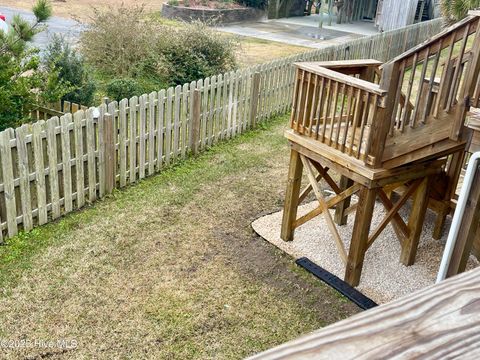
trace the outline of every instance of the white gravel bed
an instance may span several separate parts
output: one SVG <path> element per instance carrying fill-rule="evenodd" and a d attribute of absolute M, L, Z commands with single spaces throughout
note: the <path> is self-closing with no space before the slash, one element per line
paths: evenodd
<path fill-rule="evenodd" d="M 405 295 L 434 283 L 439 266 L 450 223 L 447 219 L 447 228 L 441 240 L 437 241 L 432 238 L 432 233 L 435 217 L 434 212 L 428 211 L 421 236 L 415 263 L 407 268 L 399 262 L 401 249 L 400 244 L 390 224 L 385 228 L 366 253 L 361 279 L 357 289 L 378 303 L 384 303 Z M 293 242 L 286 242 L 280 239 L 280 230 L 283 210 L 261 217 L 252 223 L 253 230 L 262 237 L 295 258 L 305 257 L 339 277 L 343 280 L 345 269 L 338 252 L 333 238 L 328 229 L 322 215 L 317 217 L 296 229 Z M 348 225 L 337 227 L 347 250 L 351 235 L 355 214 L 351 214 L 348 218 Z M 376 202 L 371 229 L 371 233 L 381 221 L 386 213 L 382 205 Z M 314 201 L 299 207 L 298 216 L 302 215 L 317 206 L 318 202 Z M 467 270 L 480 265 L 476 258 L 471 256 L 467 265 Z M 410 209 L 407 203 L 401 213 L 404 220 Z"/>

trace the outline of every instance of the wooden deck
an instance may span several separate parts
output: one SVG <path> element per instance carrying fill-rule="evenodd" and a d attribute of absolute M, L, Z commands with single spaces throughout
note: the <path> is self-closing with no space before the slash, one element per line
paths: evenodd
<path fill-rule="evenodd" d="M 443 282 L 429 287 L 403 298 L 361 313 L 312 333 L 249 358 L 258 360 L 285 359 L 390 359 L 394 358 L 411 359 L 425 358 L 432 359 L 460 358 L 480 359 L 480 267 L 469 272 L 458 275 Z"/>

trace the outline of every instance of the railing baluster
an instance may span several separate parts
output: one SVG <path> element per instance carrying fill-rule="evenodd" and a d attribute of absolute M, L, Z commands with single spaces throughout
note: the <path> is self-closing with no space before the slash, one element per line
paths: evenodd
<path fill-rule="evenodd" d="M 334 82 L 336 83 L 334 84 L 335 88 L 331 106 L 332 106 L 331 112 L 330 131 L 328 145 L 332 144 L 333 137 L 334 133 L 333 132 L 335 115 L 336 113 L 338 100 L 339 84 L 338 82 Z"/>
<path fill-rule="evenodd" d="M 370 97 L 370 93 L 366 91 L 366 98 L 364 103 L 363 104 L 363 111 L 361 119 L 362 120 L 358 147 L 356 158 L 358 159 L 360 158 L 363 141 L 363 138 L 367 121 L 369 106 Z M 364 95 L 361 96 L 361 100 L 363 103 L 363 97 Z"/>
<path fill-rule="evenodd" d="M 336 147 L 338 150 L 340 134 L 341 130 L 345 102 L 345 98 L 347 91 L 347 86 L 344 84 L 342 84 L 342 89 L 340 93 L 341 101 L 340 109 L 337 120 L 337 127 L 335 141 Z"/>
<path fill-rule="evenodd" d="M 462 72 L 459 70 L 464 67 L 462 67 L 462 63 L 466 45 L 468 40 L 468 36 L 470 28 L 470 23 L 465 27 L 465 31 L 464 33 L 462 42 L 460 52 L 458 56 L 453 78 L 453 83 L 450 89 L 449 95 L 447 100 L 446 111 L 449 112 L 452 106 L 454 100 L 456 96 L 456 93 Z"/>
<path fill-rule="evenodd" d="M 439 48 L 439 49 L 436 54 L 431 72 L 428 89 L 427 98 L 425 101 L 425 104 L 421 121 L 422 124 L 425 124 L 431 104 L 433 95 L 433 89 L 435 80 L 435 76 L 437 71 L 443 40 L 444 39 L 440 39 Z"/>
<path fill-rule="evenodd" d="M 355 102 L 353 117 L 352 132 L 349 151 L 349 155 L 351 156 L 353 152 L 353 150 L 355 143 L 355 137 L 357 128 L 359 125 L 360 118 L 362 114 L 362 92 L 360 89 L 356 89 Z M 357 148 L 358 150 L 358 145 Z"/>
<path fill-rule="evenodd" d="M 328 81 L 328 87 L 327 85 L 328 92 L 326 102 L 325 110 L 323 118 L 323 123 L 322 138 L 322 142 L 325 142 L 326 131 L 326 127 L 328 119 L 328 116 L 330 109 L 332 94 L 332 84 L 333 82 L 330 78 Z"/>
<path fill-rule="evenodd" d="M 419 53 L 415 53 L 413 59 L 411 69 L 410 78 L 408 84 L 407 92 L 405 98 L 404 104 L 405 110 L 402 115 L 402 116 L 401 120 L 403 124 L 406 121 L 408 112 L 408 107 L 410 102 L 410 98 L 412 90 L 415 74 L 417 64 L 418 54 Z"/>
<path fill-rule="evenodd" d="M 320 92 L 318 104 L 316 112 L 317 123 L 316 124 L 316 132 L 315 130 L 316 135 L 316 139 L 318 139 L 320 123 L 321 119 L 322 119 L 321 114 L 321 110 L 323 109 L 324 95 L 324 88 L 325 78 L 321 76 Z M 323 123 L 325 124 L 325 120 Z"/>
<path fill-rule="evenodd" d="M 345 127 L 342 140 L 341 149 L 342 152 L 345 152 L 345 149 L 346 145 L 349 126 L 351 119 L 352 106 L 353 102 L 352 100 L 353 96 L 353 87 L 348 86 L 348 93 L 347 91 L 344 93 L 348 94 L 347 97 L 347 112 L 345 122 Z"/>
<path fill-rule="evenodd" d="M 427 70 L 430 51 L 430 47 L 425 50 L 426 54 L 422 64 L 422 70 L 419 81 L 418 82 L 417 94 L 414 106 L 414 112 L 411 121 L 411 127 L 415 127 L 419 111 L 419 106 L 422 94 L 423 93 L 422 88 L 424 83 L 426 71 Z"/>

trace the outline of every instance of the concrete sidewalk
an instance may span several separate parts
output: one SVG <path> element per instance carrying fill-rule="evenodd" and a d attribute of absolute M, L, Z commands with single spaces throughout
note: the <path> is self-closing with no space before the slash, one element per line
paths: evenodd
<path fill-rule="evenodd" d="M 321 48 L 336 44 L 342 43 L 362 36 L 364 35 L 344 32 L 325 28 L 321 29 L 310 26 L 305 26 L 294 24 L 284 23 L 276 21 L 266 21 L 264 22 L 253 22 L 232 24 L 219 27 L 216 28 L 221 31 L 242 36 L 246 36 L 293 45 L 314 48 Z"/>

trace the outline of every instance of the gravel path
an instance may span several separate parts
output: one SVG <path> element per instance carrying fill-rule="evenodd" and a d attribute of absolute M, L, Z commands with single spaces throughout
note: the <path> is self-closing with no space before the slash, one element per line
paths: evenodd
<path fill-rule="evenodd" d="M 443 249 L 448 233 L 447 231 L 439 242 L 431 237 L 435 217 L 432 212 L 428 212 L 421 237 L 415 264 L 407 267 L 399 263 L 401 248 L 391 225 L 387 226 L 368 251 L 366 255 L 360 284 L 357 288 L 378 303 L 384 303 L 392 300 L 434 283 L 438 270 Z M 282 216 L 282 211 L 259 218 L 252 223 L 253 229 L 262 237 L 292 256 L 296 258 L 305 256 L 315 263 L 343 279 L 344 275 L 344 267 L 339 256 L 333 239 L 328 230 L 324 219 L 320 216 L 298 228 L 293 242 L 285 242 L 280 239 L 280 228 Z M 348 242 L 344 239 L 350 239 L 353 226 L 354 216 L 349 216 L 347 225 L 338 228 L 347 250 Z M 381 205 L 377 203 L 374 214 L 371 229 L 373 230 L 386 214 Z M 299 210 L 299 216 L 318 206 L 315 201 L 302 206 Z M 466 269 L 470 269 L 479 265 L 478 261 L 472 255 Z M 409 212 L 404 209 L 403 218 Z"/>

